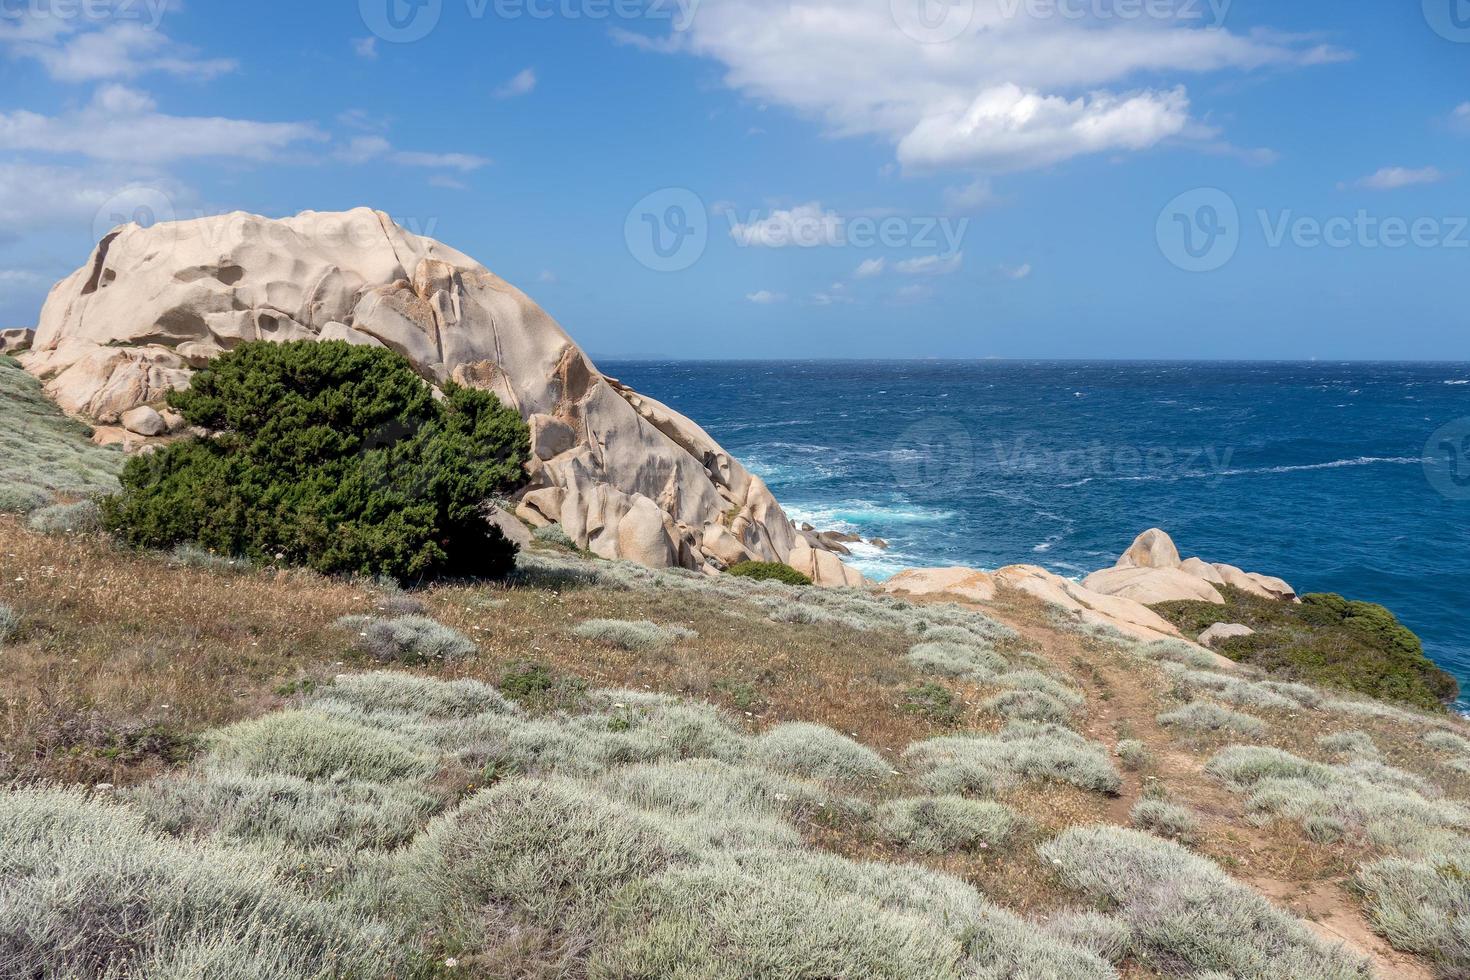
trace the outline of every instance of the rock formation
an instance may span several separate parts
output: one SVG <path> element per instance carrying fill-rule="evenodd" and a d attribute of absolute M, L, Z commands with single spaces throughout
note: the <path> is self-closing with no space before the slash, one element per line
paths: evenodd
<path fill-rule="evenodd" d="M 401 354 L 431 383 L 457 382 L 492 391 L 528 419 L 534 441 L 531 479 L 518 512 L 533 523 L 560 522 L 575 543 L 604 557 L 713 571 L 745 559 L 795 562 L 822 585 L 854 584 L 862 578 L 817 542 L 800 538 L 763 481 L 744 469 L 693 421 L 602 374 L 554 320 L 519 290 L 458 251 L 400 228 L 384 213 L 363 208 L 343 213 L 307 212 L 285 221 L 238 213 L 146 228 L 128 224 L 107 234 L 83 267 L 52 289 L 24 363 L 65 411 L 111 427 L 157 429 L 154 417 L 134 410 L 157 406 L 168 390 L 188 385 L 192 371 L 243 341 L 335 340 L 387 347 Z"/>
<path fill-rule="evenodd" d="M 0 354 L 23 352 L 31 347 L 34 337 L 34 330 L 27 328 L 7 328 L 0 331 Z"/>
<path fill-rule="evenodd" d="M 1287 601 L 1297 601 L 1296 593 L 1289 584 L 1278 578 L 1245 572 L 1232 565 L 1208 562 L 1196 557 L 1182 560 L 1174 543 L 1167 533 L 1155 527 L 1141 534 L 1118 560 L 1114 567 L 1096 572 L 1084 579 L 1083 585 L 1094 592 L 1125 597 L 1149 605 L 1170 601 L 1189 600 L 1224 604 L 1225 599 L 1216 586 L 1229 585 L 1259 597 Z"/>

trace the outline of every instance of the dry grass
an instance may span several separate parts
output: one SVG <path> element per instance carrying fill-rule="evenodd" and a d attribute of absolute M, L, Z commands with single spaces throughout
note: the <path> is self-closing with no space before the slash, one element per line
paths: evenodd
<path fill-rule="evenodd" d="M 369 583 L 335 581 L 295 571 L 239 570 L 123 551 L 96 537 L 33 534 L 18 517 L 0 515 L 0 604 L 14 608 L 24 628 L 5 648 L 7 669 L 0 677 L 0 780 L 138 783 L 187 759 L 204 732 L 279 709 L 338 673 L 377 667 L 335 624 L 342 616 L 421 612 L 473 639 L 478 650 L 461 659 L 414 668 L 438 679 L 516 680 L 532 712 L 555 712 L 595 689 L 669 693 L 722 707 L 750 735 L 796 721 L 820 724 L 875 751 L 898 775 L 855 785 L 850 792 L 873 806 L 925 794 L 901 758 L 912 743 L 940 736 L 1000 733 L 1007 720 L 983 706 L 1012 689 L 999 681 L 934 676 L 905 659 L 917 637 L 891 625 L 775 622 L 747 601 L 685 589 L 441 586 L 405 597 Z M 1140 762 L 1121 767 L 1117 796 L 1033 781 L 1001 789 L 994 799 L 1015 814 L 1020 828 L 1006 847 L 920 854 L 853 813 L 815 810 L 794 821 L 808 843 L 855 859 L 915 863 L 965 879 L 1001 906 L 1033 916 L 1075 909 L 1077 899 L 1036 856 L 1034 848 L 1073 826 L 1126 825 L 1141 800 L 1166 798 L 1195 815 L 1195 851 L 1304 917 L 1360 925 L 1353 947 L 1374 956 L 1382 972 L 1414 977 L 1419 961 L 1400 959 L 1371 933 L 1350 879 L 1359 863 L 1379 855 L 1345 843 L 1314 842 L 1292 821 L 1252 822 L 1244 798 L 1204 772 L 1204 762 L 1233 741 L 1229 732 L 1183 738 L 1155 720 L 1193 701 L 1201 687 L 1119 645 L 1069 631 L 1033 599 L 1005 591 L 990 612 L 1020 633 L 1024 644 L 1000 645 L 1013 667 L 1036 667 L 1070 693 L 1068 724 L 1081 735 Z M 1452 765 L 1460 756 L 1447 736 L 1425 749 L 1426 732 L 1470 735 L 1458 721 L 1398 711 L 1349 712 L 1289 699 L 1290 707 L 1248 707 L 1267 727 L 1250 742 L 1329 764 L 1372 744 L 1380 761 L 1436 783 L 1448 800 L 1470 801 L 1470 774 Z M 650 621 L 699 634 L 674 646 L 635 652 L 575 634 L 588 620 Z M 916 710 L 915 691 L 942 692 L 945 710 Z M 1129 962 L 1124 976 L 1151 976 L 1140 964 Z"/>

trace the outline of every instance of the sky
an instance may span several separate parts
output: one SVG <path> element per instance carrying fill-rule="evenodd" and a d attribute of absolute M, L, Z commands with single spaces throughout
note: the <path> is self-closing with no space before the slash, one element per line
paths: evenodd
<path fill-rule="evenodd" d="M 0 327 L 34 325 L 51 285 L 84 263 L 95 241 L 121 221 L 183 220 L 241 209 L 270 216 L 371 206 L 470 255 L 533 296 L 599 358 L 1024 357 L 1470 360 L 1470 0 L 596 0 L 257 0 L 243 5 L 171 0 L 0 0 Z"/>

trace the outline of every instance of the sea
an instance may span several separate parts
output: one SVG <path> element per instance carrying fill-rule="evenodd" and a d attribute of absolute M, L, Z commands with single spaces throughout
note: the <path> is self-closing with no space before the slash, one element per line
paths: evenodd
<path fill-rule="evenodd" d="M 881 540 L 888 546 L 854 545 L 853 563 L 874 580 L 907 568 L 958 565 L 988 569 L 1029 562 L 1074 579 L 1111 564 L 1140 531 L 1157 526 L 1170 532 L 1182 553 L 1282 577 L 1300 592 L 1332 592 L 1385 605 L 1422 638 L 1427 654 L 1470 690 L 1470 363 L 954 361 L 608 361 L 601 370 L 695 420 L 769 485 L 792 519 Z"/>

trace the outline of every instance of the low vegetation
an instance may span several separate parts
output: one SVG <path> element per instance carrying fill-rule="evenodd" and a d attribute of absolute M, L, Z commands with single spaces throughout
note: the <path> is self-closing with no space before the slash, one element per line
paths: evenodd
<path fill-rule="evenodd" d="M 1225 586 L 1226 606 L 1200 602 L 1169 602 L 1154 608 L 1191 637 L 1219 622 L 1241 623 L 1255 630 L 1255 635 L 1224 640 L 1218 649 L 1232 659 L 1309 683 L 1351 691 L 1421 708 L 1434 708 L 1454 700 L 1458 693 L 1456 680 L 1425 657 L 1420 640 L 1382 606 L 1327 594 L 1306 595 L 1300 604 L 1280 603 Z"/>
<path fill-rule="evenodd" d="M 809 586 L 813 584 L 809 577 L 788 565 L 780 562 L 748 561 L 735 564 L 728 569 L 728 574 L 760 581 L 775 581 L 794 586 Z"/>
<path fill-rule="evenodd" d="M 0 472 L 0 513 L 26 514 L 51 504 L 56 497 L 82 498 L 117 490 L 117 476 L 125 462 L 120 450 L 99 448 L 89 441 L 90 429 L 66 417 L 46 396 L 40 383 L 24 371 L 11 357 L 0 355 Z"/>
<path fill-rule="evenodd" d="M 255 342 L 240 345 L 196 373 L 188 390 L 170 392 L 169 405 L 211 437 L 191 437 L 129 460 L 122 474 L 123 492 L 104 501 L 103 514 L 108 530 L 134 545 L 165 550 L 185 542 L 261 564 L 288 563 L 324 572 L 387 576 L 407 582 L 447 576 L 505 577 L 514 566 L 515 547 L 482 514 L 488 500 L 520 486 L 530 440 L 524 422 L 490 393 L 447 384 L 440 400 L 402 357 L 382 348 L 302 341 L 290 343 Z"/>

